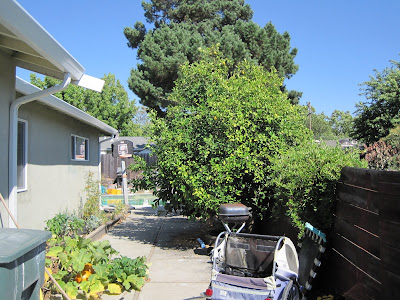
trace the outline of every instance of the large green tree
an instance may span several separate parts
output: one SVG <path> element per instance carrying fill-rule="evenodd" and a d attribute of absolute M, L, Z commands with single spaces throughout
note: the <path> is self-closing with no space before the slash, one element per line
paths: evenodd
<path fill-rule="evenodd" d="M 314 135 L 314 138 L 318 140 L 332 140 L 337 138 L 337 137 L 334 133 L 330 124 L 329 123 L 329 117 L 322 112 L 323 113 L 317 114 L 312 114 L 312 131 Z"/>
<path fill-rule="evenodd" d="M 255 216 L 262 207 L 266 208 L 270 191 L 266 188 L 270 172 L 270 162 L 273 157 L 312 138 L 310 132 L 304 125 L 303 117 L 300 112 L 300 106 L 292 105 L 285 94 L 280 89 L 283 80 L 276 71 L 266 72 L 262 67 L 246 60 L 235 65 L 231 60 L 222 58 L 217 50 L 206 50 L 204 59 L 192 64 L 186 63 L 181 66 L 180 75 L 173 91 L 168 97 L 178 105 L 168 108 L 165 118 L 156 118 L 153 122 L 153 140 L 157 146 L 154 151 L 157 156 L 156 171 L 146 173 L 143 182 L 155 184 L 157 196 L 161 199 L 170 201 L 173 206 L 184 205 L 185 213 L 192 216 L 208 217 L 214 214 L 220 204 L 230 202 L 241 202 L 253 208 Z"/>
<path fill-rule="evenodd" d="M 370 80 L 363 83 L 362 94 L 366 96 L 367 101 L 358 103 L 357 106 L 356 116 L 354 119 L 354 126 L 352 136 L 353 137 L 366 143 L 371 144 L 388 135 L 391 128 L 393 128 L 400 120 L 399 109 L 400 111 L 400 63 L 392 60 L 391 67 L 386 68 L 381 72 L 375 70 L 375 76 L 370 76 Z"/>
<path fill-rule="evenodd" d="M 343 112 L 345 111 L 336 110 L 332 112 L 332 113 L 328 120 L 334 134 L 335 135 L 339 138 L 343 138 L 350 137 L 351 131 L 352 133 L 353 123 L 353 118 L 349 111 Z"/>
<path fill-rule="evenodd" d="M 287 32 L 280 34 L 270 22 L 262 28 L 251 20 L 253 13 L 249 5 L 244 3 L 244 0 L 152 0 L 148 2 L 142 2 L 147 22 L 151 24 L 151 29 L 147 30 L 142 22 L 136 22 L 133 27 L 126 27 L 123 32 L 128 40 L 128 46 L 137 50 L 137 57 L 140 62 L 131 72 L 129 80 L 129 87 L 140 99 L 141 104 L 156 110 L 159 115 L 163 115 L 167 106 L 175 103 L 168 97 L 174 86 L 174 82 L 178 77 L 179 66 L 187 62 L 191 63 L 197 61 L 200 56 L 200 48 L 205 48 L 219 44 L 219 48 L 227 58 L 237 63 L 246 59 L 261 65 L 268 71 L 274 66 L 279 76 L 289 78 L 298 71 L 298 66 L 293 62 L 298 49 L 291 49 L 290 42 L 290 37 Z M 293 103 L 297 103 L 302 93 L 290 90 L 289 95 Z M 280 88 L 285 91 L 284 86 Z"/>
<path fill-rule="evenodd" d="M 133 122 L 133 120 L 136 115 L 138 109 L 134 103 L 128 99 L 128 95 L 118 79 L 112 74 L 107 74 L 102 79 L 106 82 L 101 93 L 96 92 L 70 84 L 67 89 L 61 92 L 56 93 L 55 96 L 80 109 L 111 126 L 117 129 L 122 136 L 135 136 L 142 135 L 143 132 L 140 125 Z M 60 81 L 51 77 L 46 76 L 43 80 L 32 73 L 30 76 L 31 83 L 42 89 L 51 87 L 58 84 Z"/>
<path fill-rule="evenodd" d="M 332 129 L 331 125 L 329 124 L 328 117 L 323 112 L 319 114 L 316 113 L 315 108 L 311 106 L 311 112 L 309 112 L 308 106 L 302 106 L 302 112 L 304 123 L 307 128 L 310 128 L 314 136 L 314 139 L 319 140 L 331 140 L 337 138 Z M 310 117 L 311 119 L 311 129 L 310 126 Z"/>

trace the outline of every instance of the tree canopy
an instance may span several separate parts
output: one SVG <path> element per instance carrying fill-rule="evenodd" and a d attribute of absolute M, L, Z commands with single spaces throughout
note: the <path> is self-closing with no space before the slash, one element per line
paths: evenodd
<path fill-rule="evenodd" d="M 345 111 L 335 110 L 335 112 L 334 110 L 329 118 L 329 123 L 331 127 L 334 134 L 335 135 L 339 138 L 341 138 L 350 137 L 353 126 L 353 117 L 350 113 L 349 111 L 343 112 Z"/>
<path fill-rule="evenodd" d="M 331 116 L 325 115 L 323 112 L 319 114 L 316 113 L 315 108 L 311 106 L 311 130 L 316 140 L 333 140 L 342 138 L 346 138 L 350 137 L 351 132 L 353 124 L 353 118 L 349 111 L 343 112 L 345 111 L 336 110 L 332 112 Z M 307 105 L 302 107 L 302 113 L 304 117 L 305 124 L 309 129 L 310 123 L 309 114 Z"/>
<path fill-rule="evenodd" d="M 331 139 L 335 139 L 331 126 L 329 125 L 328 118 L 324 113 L 318 114 L 316 113 L 315 108 L 311 106 L 311 128 L 310 127 L 310 116 L 309 111 L 307 106 L 303 106 L 302 108 L 302 112 L 304 123 L 307 128 L 310 128 L 313 134 L 315 140 L 325 139 L 323 140 Z"/>
<path fill-rule="evenodd" d="M 235 65 L 246 59 L 261 65 L 269 72 L 273 66 L 279 76 L 289 78 L 297 72 L 298 66 L 293 62 L 297 52 L 296 48 L 291 49 L 290 42 L 290 35 L 286 32 L 280 34 L 270 22 L 262 28 L 251 20 L 253 13 L 249 5 L 240 0 L 152 0 L 148 2 L 142 2 L 147 22 L 152 25 L 148 31 L 142 22 L 136 22 L 133 27 L 125 27 L 124 33 L 128 41 L 128 46 L 137 50 L 137 57 L 140 62 L 131 72 L 129 80 L 129 87 L 140 99 L 141 104 L 156 110 L 159 115 L 163 115 L 167 106 L 174 104 L 173 99 L 168 97 L 174 87 L 174 83 L 178 78 L 179 66 L 187 62 L 192 63 L 198 60 L 201 54 L 200 49 L 210 47 L 218 44 L 225 57 L 233 61 Z M 297 103 L 302 93 L 290 90 L 289 95 L 293 103 Z M 280 88 L 285 91 L 284 86 Z"/>
<path fill-rule="evenodd" d="M 353 137 L 366 143 L 371 144 L 388 135 L 390 130 L 400 121 L 400 117 L 399 113 L 400 107 L 400 63 L 392 60 L 391 62 L 392 66 L 384 69 L 382 72 L 375 70 L 374 76 L 370 76 L 370 80 L 362 83 L 362 95 L 365 95 L 367 101 L 358 103 L 357 106 L 356 116 L 354 119 L 354 128 L 352 134 Z"/>
<path fill-rule="evenodd" d="M 178 104 L 168 109 L 164 118 L 154 118 L 152 139 L 157 146 L 154 150 L 157 160 L 156 171 L 147 170 L 143 180 L 146 184 L 150 182 L 157 186 L 156 193 L 160 199 L 169 200 L 173 206 L 184 205 L 186 215 L 208 217 L 214 214 L 220 204 L 230 202 L 241 202 L 253 208 L 255 215 L 261 207 L 266 207 L 269 192 L 266 187 L 270 170 L 270 162 L 273 157 L 306 140 L 311 140 L 311 134 L 305 126 L 300 106 L 292 105 L 285 94 L 280 89 L 283 80 L 276 71 L 266 72 L 264 68 L 249 61 L 243 61 L 236 64 L 228 59 L 223 58 L 216 48 L 207 49 L 202 60 L 192 64 L 186 63 L 181 66 L 179 77 L 169 99 Z"/>
<path fill-rule="evenodd" d="M 134 123 L 133 120 L 136 115 L 138 109 L 134 103 L 128 99 L 128 95 L 118 79 L 112 74 L 108 74 L 103 77 L 105 84 L 102 92 L 100 93 L 85 89 L 75 85 L 69 85 L 67 89 L 61 92 L 56 93 L 55 96 L 78 108 L 109 125 L 115 128 L 124 136 L 133 136 L 142 135 L 142 130 L 139 124 Z M 46 76 L 43 80 L 32 73 L 30 76 L 31 83 L 42 89 L 51 87 L 58 84 L 60 81 L 51 77 Z"/>

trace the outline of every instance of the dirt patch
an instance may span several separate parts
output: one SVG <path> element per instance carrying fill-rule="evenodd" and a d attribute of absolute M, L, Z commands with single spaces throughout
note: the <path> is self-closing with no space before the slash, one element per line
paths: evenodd
<path fill-rule="evenodd" d="M 181 229 L 175 234 L 171 235 L 171 239 L 168 241 L 168 245 L 177 247 L 180 249 L 187 249 L 200 248 L 201 246 L 197 239 L 200 238 L 204 243 L 207 248 L 213 247 L 216 238 L 218 234 L 222 231 L 224 231 L 224 227 L 222 225 L 215 222 L 207 222 L 195 221 L 192 223 L 189 222 L 187 227 Z"/>

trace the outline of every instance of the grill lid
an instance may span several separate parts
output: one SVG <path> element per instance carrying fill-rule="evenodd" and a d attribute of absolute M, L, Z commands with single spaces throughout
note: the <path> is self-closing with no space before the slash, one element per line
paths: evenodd
<path fill-rule="evenodd" d="M 219 216 L 222 221 L 229 222 L 243 222 L 248 220 L 250 216 L 250 208 L 240 203 L 227 203 L 229 204 L 224 204 L 220 205 L 219 210 Z"/>

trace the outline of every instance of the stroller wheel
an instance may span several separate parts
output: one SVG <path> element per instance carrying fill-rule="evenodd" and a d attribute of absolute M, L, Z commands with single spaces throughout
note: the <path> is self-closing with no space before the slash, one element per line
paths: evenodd
<path fill-rule="evenodd" d="M 299 288 L 297 284 L 295 284 L 293 280 L 290 280 L 283 291 L 281 299 L 284 300 L 299 300 L 301 299 L 300 292 Z"/>

